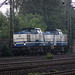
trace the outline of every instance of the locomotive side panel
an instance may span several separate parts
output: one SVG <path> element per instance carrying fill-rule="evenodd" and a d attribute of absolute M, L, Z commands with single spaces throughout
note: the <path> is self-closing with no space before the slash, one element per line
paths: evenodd
<path fill-rule="evenodd" d="M 61 40 L 60 37 L 61 39 L 60 35 L 55 35 L 55 41 L 56 41 L 55 45 L 60 45 Z"/>
<path fill-rule="evenodd" d="M 45 42 L 46 46 L 51 45 L 53 45 L 53 35 L 50 35 L 44 34 Z"/>

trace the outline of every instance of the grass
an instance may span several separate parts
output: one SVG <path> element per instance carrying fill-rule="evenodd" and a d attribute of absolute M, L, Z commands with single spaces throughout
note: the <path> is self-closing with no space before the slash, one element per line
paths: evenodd
<path fill-rule="evenodd" d="M 53 54 L 49 53 L 47 53 L 47 56 L 46 54 L 45 59 L 51 59 L 55 56 Z"/>

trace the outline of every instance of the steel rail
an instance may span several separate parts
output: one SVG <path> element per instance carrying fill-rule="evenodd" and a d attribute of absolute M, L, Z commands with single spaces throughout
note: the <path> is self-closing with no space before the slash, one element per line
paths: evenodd
<path fill-rule="evenodd" d="M 31 58 L 35 58 L 35 57 L 33 57 L 31 56 L 31 57 L 16 57 L 16 58 L 15 57 L 11 57 L 11 58 L 0 58 L 0 61 L 5 61 L 5 60 L 22 60 L 22 59 L 31 59 Z M 44 57 L 44 56 L 41 56 L 41 57 Z M 37 58 L 37 57 L 36 58 Z"/>
<path fill-rule="evenodd" d="M 41 74 L 38 75 L 71 75 L 75 74 L 75 69 L 71 69 L 73 70 L 67 70 L 63 71 L 53 72 Z"/>
<path fill-rule="evenodd" d="M 25 69 L 29 69 L 42 67 L 55 66 L 62 65 L 75 64 L 75 61 L 68 61 L 66 62 L 54 63 L 45 64 L 35 65 L 26 66 L 22 65 L 24 66 L 13 67 L 1 68 L 0 67 L 0 72 L 5 71 L 7 71 L 18 70 Z"/>
<path fill-rule="evenodd" d="M 31 58 L 37 58 L 39 56 L 33 57 L 32 55 L 31 57 L 17 57 L 15 58 L 15 57 L 11 57 L 11 58 L 0 58 L 0 61 L 5 61 L 5 60 L 22 60 L 22 59 L 31 59 Z M 45 56 L 41 56 L 41 57 L 45 57 Z M 72 54 L 73 55 L 73 54 Z M 74 55 L 75 55 L 75 54 Z M 39 57 L 40 57 L 40 56 Z M 70 58 L 71 58 L 71 57 Z M 62 58 L 61 59 L 62 59 Z"/>
<path fill-rule="evenodd" d="M 34 63 L 47 62 L 57 61 L 61 61 L 65 60 L 63 61 L 68 60 L 74 60 L 75 58 L 75 57 L 73 58 L 66 58 L 54 59 L 47 60 L 43 60 L 31 61 L 26 61 L 14 62 L 2 63 L 0 63 L 0 65 L 6 65 L 9 64 L 7 65 L 12 64 L 23 64 L 30 63 Z"/>

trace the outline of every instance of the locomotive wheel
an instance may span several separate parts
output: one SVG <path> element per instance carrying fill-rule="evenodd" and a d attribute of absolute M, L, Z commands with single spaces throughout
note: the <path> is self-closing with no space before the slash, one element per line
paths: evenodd
<path fill-rule="evenodd" d="M 51 49 L 51 54 L 54 54 L 54 49 Z"/>
<path fill-rule="evenodd" d="M 65 53 L 64 47 L 61 47 L 61 54 L 64 54 L 62 53 L 66 54 Z"/>

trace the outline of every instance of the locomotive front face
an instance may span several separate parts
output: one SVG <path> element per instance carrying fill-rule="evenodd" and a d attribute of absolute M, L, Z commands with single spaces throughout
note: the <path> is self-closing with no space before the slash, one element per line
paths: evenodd
<path fill-rule="evenodd" d="M 26 39 L 26 34 L 22 34 L 19 33 L 15 34 L 13 36 L 13 45 L 14 47 L 26 45 L 26 42 L 24 41 L 28 41 Z"/>

